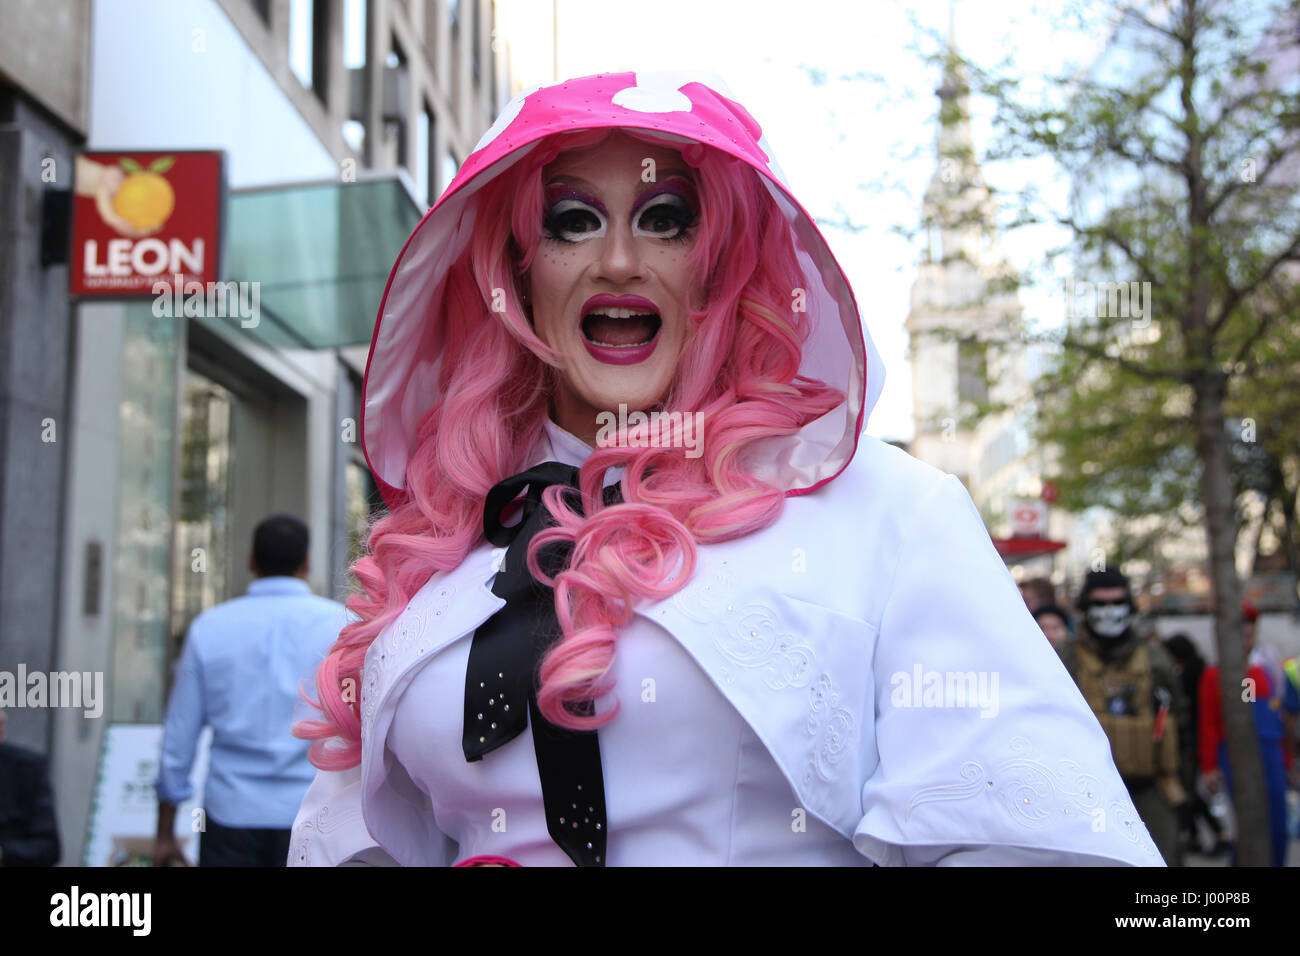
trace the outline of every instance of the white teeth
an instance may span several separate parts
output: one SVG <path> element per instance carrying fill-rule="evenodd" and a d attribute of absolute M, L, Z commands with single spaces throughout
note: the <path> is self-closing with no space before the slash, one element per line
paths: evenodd
<path fill-rule="evenodd" d="M 600 314 L 615 319 L 627 319 L 636 316 L 648 316 L 654 313 L 643 313 L 627 308 L 607 308 L 602 309 L 598 312 L 587 313 L 590 314 Z"/>

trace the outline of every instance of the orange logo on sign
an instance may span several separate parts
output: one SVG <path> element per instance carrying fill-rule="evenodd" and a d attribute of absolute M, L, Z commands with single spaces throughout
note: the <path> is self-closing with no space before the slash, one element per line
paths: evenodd
<path fill-rule="evenodd" d="M 139 237 L 155 233 L 163 227 L 175 209 L 175 195 L 170 183 L 162 176 L 176 162 L 173 156 L 157 158 L 147 168 L 125 156 L 118 162 L 126 175 L 116 169 L 101 179 L 101 186 L 96 195 L 96 207 L 103 221 L 121 234 Z"/>

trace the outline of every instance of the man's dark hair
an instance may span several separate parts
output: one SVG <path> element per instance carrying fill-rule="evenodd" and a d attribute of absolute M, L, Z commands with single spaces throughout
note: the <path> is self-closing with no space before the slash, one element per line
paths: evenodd
<path fill-rule="evenodd" d="M 293 515 L 280 514 L 266 518 L 256 526 L 253 538 L 253 558 L 259 574 L 263 576 L 292 576 L 299 571 L 307 557 L 309 544 L 309 532 L 306 524 Z"/>
<path fill-rule="evenodd" d="M 1044 604 L 1032 613 L 1036 621 L 1042 616 L 1047 615 L 1053 615 L 1058 617 L 1069 631 L 1073 632 L 1073 624 L 1071 616 L 1067 610 L 1055 604 Z"/>
<path fill-rule="evenodd" d="M 1028 590 L 1038 597 L 1040 604 L 1056 604 L 1056 598 L 1055 587 L 1049 578 L 1040 576 L 1021 581 L 1018 586 L 1023 590 Z"/>
<path fill-rule="evenodd" d="M 1205 661 L 1188 635 L 1180 632 L 1162 641 L 1165 647 L 1179 664 L 1187 668 L 1195 668 L 1198 672 L 1206 666 Z"/>

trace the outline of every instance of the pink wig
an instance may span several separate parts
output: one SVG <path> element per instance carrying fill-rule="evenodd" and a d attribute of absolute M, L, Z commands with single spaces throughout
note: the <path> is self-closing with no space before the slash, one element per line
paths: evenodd
<path fill-rule="evenodd" d="M 581 509 L 557 486 L 543 494 L 556 525 L 536 535 L 527 559 L 532 574 L 553 584 L 562 636 L 540 663 L 538 705 L 548 721 L 574 729 L 595 729 L 618 714 L 618 703 L 601 715 L 580 716 L 571 706 L 608 695 L 617 638 L 639 601 L 668 598 L 689 582 L 698 546 L 750 534 L 777 520 L 785 492 L 754 477 L 746 468 L 745 450 L 759 440 L 794 434 L 844 401 L 841 392 L 799 374 L 803 345 L 809 334 L 807 313 L 791 309 L 792 292 L 804 284 L 789 227 L 755 170 L 709 146 L 685 145 L 681 155 L 696 171 L 700 208 L 692 250 L 694 275 L 710 292 L 691 316 L 691 331 L 672 387 L 658 411 L 703 413 L 702 456 L 687 457 L 685 447 L 628 447 L 627 441 L 597 449 L 580 468 Z M 440 365 L 439 398 L 422 418 L 406 474 L 407 498 L 371 526 L 368 552 L 352 566 L 360 589 L 347 603 L 360 620 L 345 627 L 317 673 L 320 719 L 295 724 L 295 735 L 312 741 L 311 760 L 320 769 L 341 770 L 360 762 L 360 676 L 368 647 L 434 573 L 452 571 L 482 539 L 484 497 L 492 485 L 531 466 L 557 381 L 556 355 L 537 337 L 520 301 L 517 280 L 527 271 L 540 240 L 543 208 L 542 169 L 562 151 L 593 146 L 612 132 L 604 129 L 547 138 L 513 167 L 484 186 L 475 234 L 464 255 L 451 268 L 441 301 L 430 304 L 446 316 L 445 361 Z M 574 545 L 568 565 L 551 582 L 537 568 L 537 549 L 556 540 Z M 606 469 L 622 466 L 622 503 L 604 507 L 600 494 Z M 494 288 L 506 290 L 504 313 L 491 309 Z"/>

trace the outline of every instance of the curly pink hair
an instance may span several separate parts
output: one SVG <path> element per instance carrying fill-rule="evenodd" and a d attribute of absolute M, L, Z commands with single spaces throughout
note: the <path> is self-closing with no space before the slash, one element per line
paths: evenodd
<path fill-rule="evenodd" d="M 707 302 L 691 314 L 691 332 L 663 411 L 703 413 L 702 456 L 688 457 L 682 447 L 625 447 L 626 442 L 596 449 L 580 469 L 581 512 L 559 485 L 547 489 L 543 500 L 557 523 L 536 536 L 527 557 L 531 573 L 553 585 L 562 635 L 540 663 L 538 705 L 547 720 L 572 729 L 593 729 L 613 719 L 620 707 L 582 716 L 572 706 L 608 695 L 617 640 L 638 602 L 672 596 L 691 579 L 698 546 L 743 536 L 772 524 L 783 509 L 784 491 L 754 477 L 745 467 L 745 449 L 758 440 L 790 435 L 843 402 L 841 392 L 798 373 L 809 326 L 806 313 L 791 309 L 792 291 L 804 285 L 790 228 L 756 172 L 744 163 L 705 146 L 684 146 L 682 158 L 695 169 L 700 207 L 692 253 L 694 276 L 709 290 Z M 359 679 L 367 649 L 434 573 L 454 570 L 483 539 L 483 499 L 496 483 L 531 466 L 557 380 L 557 355 L 538 338 L 521 303 L 516 279 L 526 273 L 540 241 L 543 208 L 542 169 L 562 151 L 597 145 L 612 129 L 549 137 L 481 190 L 476 233 L 428 309 L 444 317 L 446 335 L 438 385 L 440 397 L 421 419 L 406 475 L 406 499 L 371 525 L 368 551 L 351 568 L 361 589 L 347 601 L 360 620 L 345 627 L 317 672 L 320 720 L 300 721 L 293 733 L 312 742 L 309 758 L 321 770 L 349 769 L 361 760 Z M 573 544 L 568 566 L 551 580 L 537 566 L 537 549 L 556 540 Z M 605 507 L 600 495 L 606 469 L 622 466 L 622 502 Z M 494 288 L 507 290 L 504 313 L 491 309 Z"/>

